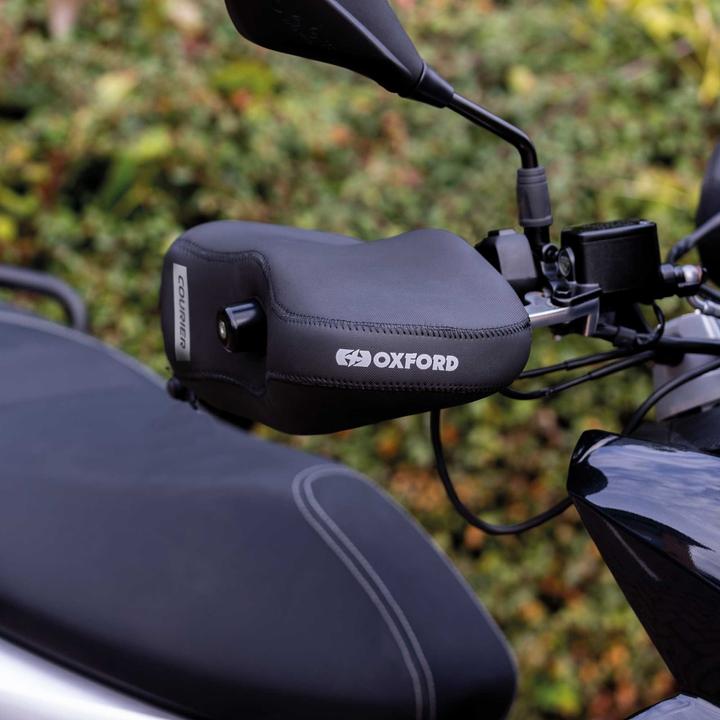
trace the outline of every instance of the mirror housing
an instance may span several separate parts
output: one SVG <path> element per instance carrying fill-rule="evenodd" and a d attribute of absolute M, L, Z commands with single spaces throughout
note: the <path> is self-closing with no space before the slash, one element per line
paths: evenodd
<path fill-rule="evenodd" d="M 269 49 L 346 68 L 374 80 L 389 91 L 439 107 L 446 107 L 453 99 L 454 89 L 424 62 L 390 6 L 386 0 L 226 0 L 227 9 L 236 28 L 249 41 Z"/>

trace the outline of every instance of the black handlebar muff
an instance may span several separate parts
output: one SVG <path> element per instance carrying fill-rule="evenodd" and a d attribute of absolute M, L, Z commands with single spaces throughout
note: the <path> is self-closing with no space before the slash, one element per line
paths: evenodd
<path fill-rule="evenodd" d="M 225 417 L 248 418 L 293 434 L 329 433 L 407 415 L 472 402 L 508 385 L 520 374 L 528 359 L 531 338 L 530 323 L 524 307 L 508 283 L 464 240 L 444 230 L 419 230 L 369 244 L 340 235 L 244 222 L 217 222 L 191 229 L 175 242 L 165 258 L 161 296 L 163 330 L 166 349 L 175 377 L 201 404 Z"/>

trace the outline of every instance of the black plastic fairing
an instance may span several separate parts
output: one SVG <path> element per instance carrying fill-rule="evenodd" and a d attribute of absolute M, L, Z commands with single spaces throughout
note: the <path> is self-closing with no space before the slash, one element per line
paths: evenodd
<path fill-rule="evenodd" d="M 684 692 L 720 704 L 720 616 L 717 611 L 720 598 L 720 459 L 697 451 L 592 431 L 583 436 L 574 455 L 570 470 L 569 491 L 588 529 L 621 588 Z"/>
<path fill-rule="evenodd" d="M 663 702 L 634 716 L 635 720 L 720 720 L 720 709 L 700 699 L 683 695 Z"/>

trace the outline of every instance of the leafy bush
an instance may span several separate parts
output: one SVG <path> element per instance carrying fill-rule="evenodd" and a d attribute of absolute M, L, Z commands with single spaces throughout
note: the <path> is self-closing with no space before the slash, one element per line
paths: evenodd
<path fill-rule="evenodd" d="M 56 272 L 74 284 L 90 302 L 95 332 L 164 372 L 157 306 L 159 271 L 164 250 L 182 229 L 201 222 L 228 217 L 315 227 L 371 239 L 422 226 L 446 227 L 476 243 L 488 229 L 514 223 L 514 152 L 453 116 L 390 97 L 369 83 L 332 68 L 312 65 L 251 48 L 234 34 L 221 3 L 208 0 L 107 0 L 85 4 L 77 16 L 55 21 L 51 38 L 45 4 L 4 0 L 0 23 L 0 250 L 4 261 Z M 720 128 L 716 7 L 698 0 L 597 0 L 587 3 L 508 0 L 397 0 L 400 11 L 429 60 L 465 92 L 532 132 L 552 180 L 558 226 L 595 219 L 643 215 L 659 222 L 665 245 L 690 229 L 703 166 Z M 458 564 L 508 634 L 518 655 L 523 682 L 514 718 L 619 718 L 672 692 L 672 682 L 573 513 L 523 539 L 489 539 L 469 529 L 451 513 L 434 476 L 424 418 L 410 418 L 329 438 L 282 440 L 342 459 L 383 483 L 410 508 Z M 497 397 L 448 414 L 444 436 L 465 499 L 475 507 L 493 508 L 490 518 L 516 520 L 544 507 L 562 494 L 568 459 L 579 433 L 594 426 L 614 429 L 649 390 L 647 374 L 638 372 L 580 389 L 549 404 L 517 404 Z M 559 343 L 541 335 L 532 362 L 553 362 L 595 345 L 582 339 Z"/>

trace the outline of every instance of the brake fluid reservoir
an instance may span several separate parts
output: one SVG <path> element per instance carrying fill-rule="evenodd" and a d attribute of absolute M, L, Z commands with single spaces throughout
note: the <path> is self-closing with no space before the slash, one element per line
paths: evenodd
<path fill-rule="evenodd" d="M 720 370 L 715 370 L 683 385 L 665 397 L 657 406 L 657 420 L 662 421 L 684 413 L 720 402 Z M 699 312 L 684 315 L 668 322 L 665 335 L 674 337 L 699 339 L 720 340 L 720 320 L 705 315 Z M 675 366 L 661 365 L 657 364 L 654 369 L 654 383 L 656 388 L 695 368 L 711 362 L 715 358 L 711 356 L 687 354 L 681 363 Z"/>

